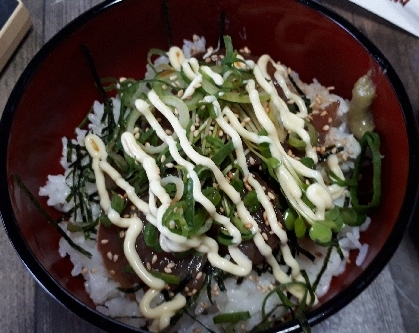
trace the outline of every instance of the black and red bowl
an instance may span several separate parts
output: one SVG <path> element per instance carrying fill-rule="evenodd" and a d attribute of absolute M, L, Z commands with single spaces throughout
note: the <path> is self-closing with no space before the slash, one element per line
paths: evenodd
<path fill-rule="evenodd" d="M 54 297 L 72 311 L 89 322 L 109 332 L 137 332 L 142 331 L 102 315 L 97 311 L 84 289 L 82 277 L 71 277 L 72 263 L 66 258 L 61 258 L 58 252 L 59 235 L 34 206 L 14 180 L 14 175 L 18 175 L 31 192 L 36 194 L 46 180 L 48 174 L 60 174 L 61 137 L 72 135 L 74 129 L 81 121 L 95 99 L 100 99 L 81 45 L 86 43 L 94 59 L 99 75 L 103 77 L 132 77 L 138 79 L 144 76 L 147 52 L 151 48 L 167 49 L 170 43 L 180 45 L 194 34 L 205 36 L 208 45 L 217 46 L 220 30 L 220 13 L 225 13 L 226 23 L 224 33 L 230 35 L 236 48 L 247 46 L 256 55 L 267 53 L 296 70 L 305 82 L 317 78 L 323 85 L 336 87 L 336 93 L 349 100 L 354 82 L 371 69 L 378 96 L 372 108 L 377 130 L 382 140 L 383 167 L 382 172 L 382 200 L 380 208 L 372 216 L 372 224 L 360 239 L 369 244 L 369 252 L 361 267 L 350 264 L 344 274 L 334 279 L 329 292 L 320 299 L 320 305 L 308 314 L 309 323 L 314 324 L 333 314 L 354 299 L 378 274 L 387 263 L 399 244 L 407 224 L 413 219 L 418 195 L 419 171 L 418 155 L 419 149 L 418 129 L 407 95 L 396 73 L 378 49 L 354 27 L 336 14 L 309 0 L 202 0 L 198 1 L 178 0 L 122 0 L 104 1 L 69 24 L 46 44 L 28 65 L 10 96 L 0 123 L 0 214 L 9 237 L 21 259 L 38 282 Z M 292 322 L 281 326 L 274 327 L 268 331 L 298 331 L 298 323 Z M 46 208 L 46 198 L 39 197 L 39 202 Z M 53 209 L 47 209 L 51 215 L 57 216 Z"/>

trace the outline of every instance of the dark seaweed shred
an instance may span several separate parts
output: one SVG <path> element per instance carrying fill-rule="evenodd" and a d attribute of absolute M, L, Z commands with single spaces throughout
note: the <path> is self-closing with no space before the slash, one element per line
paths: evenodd
<path fill-rule="evenodd" d="M 19 187 L 23 190 L 26 195 L 34 205 L 37 209 L 48 222 L 49 224 L 53 226 L 62 237 L 68 242 L 70 246 L 83 255 L 84 255 L 90 259 L 92 258 L 92 254 L 78 245 L 74 243 L 72 239 L 68 236 L 66 232 L 60 227 L 58 223 L 61 222 L 61 218 L 57 221 L 52 218 L 35 197 L 26 186 L 18 175 L 14 175 L 14 178 Z"/>

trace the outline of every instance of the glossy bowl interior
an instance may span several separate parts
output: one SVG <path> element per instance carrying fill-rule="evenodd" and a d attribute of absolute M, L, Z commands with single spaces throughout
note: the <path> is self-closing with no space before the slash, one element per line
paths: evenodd
<path fill-rule="evenodd" d="M 336 15 L 310 1 L 284 0 L 241 1 L 237 0 L 204 0 L 193 2 L 180 0 L 160 1 L 125 0 L 105 2 L 86 13 L 67 26 L 40 51 L 22 75 L 7 104 L 0 126 L 0 172 L 1 214 L 6 230 L 21 259 L 44 288 L 76 314 L 105 330 L 116 331 L 124 327 L 127 333 L 136 329 L 103 316 L 94 310 L 93 304 L 84 290 L 82 277 L 71 278 L 71 262 L 66 258 L 61 258 L 58 253 L 59 235 L 34 206 L 13 179 L 17 174 L 32 193 L 37 194 L 39 187 L 44 184 L 48 174 L 62 173 L 59 163 L 62 136 L 72 136 L 73 130 L 83 119 L 95 99 L 100 99 L 80 45 L 86 44 L 92 53 L 100 77 L 133 77 L 138 79 L 144 76 L 147 52 L 152 47 L 167 49 L 170 42 L 177 45 L 196 34 L 207 37 L 207 45 L 216 46 L 220 32 L 220 14 L 224 11 L 226 18 L 225 34 L 232 36 L 234 48 L 248 46 L 256 56 L 266 53 L 297 70 L 305 82 L 317 78 L 324 86 L 336 86 L 336 93 L 350 99 L 352 86 L 356 80 L 371 69 L 377 89 L 377 97 L 373 111 L 377 131 L 382 139 L 383 170 L 381 207 L 372 217 L 371 227 L 362 235 L 361 240 L 370 246 L 367 258 L 360 268 L 350 263 L 346 272 L 334 280 L 328 294 L 322 298 L 320 306 L 309 313 L 309 322 L 313 324 L 334 313 L 354 298 L 375 278 L 394 252 L 412 215 L 417 196 L 418 170 L 417 152 L 419 142 L 413 114 L 406 94 L 396 74 L 380 52 L 352 26 Z M 296 329 L 296 322 L 271 330 Z M 47 209 L 52 216 L 59 217 L 53 209 Z M 36 198 L 46 208 L 46 199 Z"/>

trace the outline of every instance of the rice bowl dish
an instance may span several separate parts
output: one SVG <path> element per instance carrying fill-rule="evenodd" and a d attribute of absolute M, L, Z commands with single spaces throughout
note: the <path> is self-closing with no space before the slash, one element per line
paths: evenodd
<path fill-rule="evenodd" d="M 148 52 L 156 47 L 166 54 L 171 45 L 183 46 L 183 39 L 194 35 L 205 36 L 207 48 L 212 45 L 216 48 L 223 35 L 231 36 L 234 48 L 257 63 L 258 57 L 265 54 L 299 74 L 294 82 L 323 85 L 330 94 L 342 96 L 347 106 L 355 81 L 368 74 L 375 84 L 376 98 L 371 106 L 375 128 L 381 139 L 380 154 L 382 165 L 381 199 L 379 207 L 368 214 L 363 226 L 347 227 L 339 233 L 341 248 L 356 246 L 344 263 L 334 250 L 329 253 L 335 268 L 344 272 L 332 278 L 325 295 L 320 296 L 322 280 L 317 287 L 317 304 L 310 307 L 309 301 L 296 309 L 297 299 L 276 285 L 273 291 L 263 272 L 223 284 L 232 289 L 252 288 L 251 281 L 262 281 L 255 287 L 265 298 L 272 292 L 270 302 L 283 293 L 293 307 L 282 319 L 276 318 L 264 332 L 296 332 L 301 330 L 301 319 L 312 326 L 332 316 L 352 301 L 375 279 L 391 258 L 402 238 L 403 232 L 409 221 L 413 222 L 418 193 L 417 124 L 405 90 L 395 71 L 380 51 L 351 24 L 314 1 L 306 0 L 246 2 L 214 1 L 201 0 L 192 6 L 186 1 L 169 1 L 108 0 L 77 18 L 49 41 L 28 65 L 10 96 L 0 122 L 0 152 L 2 157 L 0 171 L 0 215 L 10 240 L 24 264 L 42 287 L 66 308 L 87 322 L 109 332 L 150 332 L 142 328 L 154 320 L 137 316 L 139 305 L 133 303 L 140 284 L 120 247 L 108 248 L 113 244 L 124 244 L 124 232 L 112 224 L 89 237 L 77 230 L 81 225 L 68 222 L 70 215 L 47 204 L 48 196 L 38 196 L 40 188 L 45 186 L 49 176 L 59 176 L 56 185 L 66 169 L 59 163 L 63 150 L 62 137 L 68 138 L 67 147 L 79 151 L 86 148 L 72 143 L 78 136 L 84 144 L 82 130 L 86 130 L 94 113 L 92 107 L 99 109 L 107 98 L 123 101 L 120 89 L 145 79 Z M 136 287 L 115 291 L 111 271 L 121 264 L 132 279 L 127 281 Z M 104 276 L 97 275 L 95 294 L 101 304 L 94 302 L 86 289 L 86 276 L 94 276 L 101 264 L 105 265 Z M 248 317 L 253 310 L 247 309 L 232 314 L 225 312 L 216 321 L 230 321 L 220 325 L 226 328 L 239 319 Z M 306 255 L 295 256 L 302 272 L 311 278 L 319 272 L 311 272 L 303 262 L 313 263 Z M 100 79 L 96 82 L 82 45 L 87 45 Z M 284 224 L 289 239 L 297 239 L 295 224 Z M 203 305 L 189 308 L 189 313 L 206 314 L 206 300 L 202 299 Z M 270 181 L 266 188 L 274 188 L 275 199 L 284 198 L 275 181 Z M 301 248 L 308 249 L 313 242 L 309 237 L 297 238 Z M 221 307 L 223 291 L 218 297 L 206 288 L 199 296 L 210 295 L 212 302 L 217 297 Z M 323 262 L 329 252 L 312 250 L 312 254 Z M 150 254 L 143 263 L 155 270 L 154 255 Z M 226 24 L 224 31 L 220 31 L 220 12 L 225 12 Z M 169 271 L 171 264 L 167 260 L 158 270 L 170 275 Z M 228 259 L 228 245 L 219 247 L 222 258 Z M 85 256 L 95 256 L 95 245 L 99 248 L 99 263 Z M 89 190 L 96 191 L 95 177 L 87 177 L 93 185 Z M 126 205 L 122 216 L 130 213 L 131 205 Z M 191 319 L 187 313 L 182 319 L 187 325 Z M 170 290 L 162 290 L 163 296 L 170 298 Z M 173 185 L 163 185 L 172 195 Z M 280 266 L 288 276 L 292 276 L 286 266 Z M 239 330 L 247 320 L 235 324 Z M 250 195 L 246 204 L 256 203 Z M 100 85 L 105 89 L 106 99 L 99 89 Z M 183 294 L 187 300 L 193 288 Z M 225 161 L 234 161 L 234 152 Z M 194 326 L 196 333 L 206 329 Z M 99 289 L 102 282 L 110 288 Z M 160 55 L 152 55 L 152 64 Z M 140 199 L 148 203 L 148 198 L 141 195 Z M 273 238 L 267 229 L 268 242 Z M 129 310 L 122 316 L 121 307 Z M 67 252 L 73 253 L 74 264 Z M 106 106 L 104 114 L 112 114 Z M 221 241 L 229 240 L 223 233 Z M 259 221 L 264 225 L 263 212 Z M 138 96 L 153 108 L 143 96 Z M 115 297 L 118 293 L 129 298 Z"/>
<path fill-rule="evenodd" d="M 74 138 L 63 138 L 62 175 L 49 175 L 47 184 L 40 189 L 39 195 L 48 197 L 48 204 L 65 213 L 60 226 L 67 236 L 60 239 L 60 256 L 69 256 L 74 265 L 72 276 L 83 275 L 87 291 L 101 313 L 152 331 L 195 332 L 207 331 L 222 332 L 234 328 L 238 331 L 257 331 L 285 318 L 297 318 L 304 325 L 304 311 L 315 304 L 328 290 L 332 278 L 344 272 L 351 250 L 357 251 L 356 265 L 361 266 L 367 254 L 368 244 L 360 243 L 360 233 L 368 228 L 370 220 L 364 213 L 378 205 L 375 193 L 371 208 L 354 201 L 350 191 L 358 186 L 354 176 L 360 155 L 374 161 L 378 147 L 370 144 L 368 153 L 351 132 L 348 117 L 352 104 L 333 93 L 334 87 L 324 87 L 316 80 L 308 84 L 302 82 L 296 72 L 266 55 L 255 59 L 245 44 L 237 52 L 228 38 L 224 39 L 225 52 L 206 46 L 204 37 L 194 36 L 182 49 L 173 46 L 168 52 L 152 50 L 145 80 L 137 81 L 125 78 L 103 83 L 106 91 L 117 91 L 102 103 L 96 101 L 82 125 L 76 129 Z M 126 234 L 133 222 L 141 226 L 134 236 Z M 195 262 L 185 272 L 182 262 Z M 167 256 L 171 252 L 184 255 Z M 183 266 L 175 274 L 176 265 Z M 151 252 L 144 254 L 144 246 Z"/>

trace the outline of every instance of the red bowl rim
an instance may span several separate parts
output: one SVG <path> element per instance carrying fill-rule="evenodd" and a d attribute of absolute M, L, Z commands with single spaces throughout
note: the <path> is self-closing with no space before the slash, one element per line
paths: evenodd
<path fill-rule="evenodd" d="M 122 2 L 122 0 L 108 0 L 87 11 L 67 25 L 45 44 L 28 65 L 19 79 L 8 100 L 0 122 L 0 198 L 0 216 L 8 236 L 20 258 L 34 278 L 49 294 L 70 310 L 85 320 L 102 329 L 111 332 L 123 328 L 125 332 L 146 332 L 115 320 L 102 314 L 87 306 L 69 293 L 56 281 L 52 278 L 25 243 L 14 214 L 8 190 L 7 161 L 9 135 L 15 112 L 18 108 L 20 99 L 38 67 L 53 49 L 91 19 Z M 372 262 L 351 285 L 327 302 L 316 309 L 308 313 L 307 318 L 310 325 L 314 325 L 338 311 L 349 303 L 366 288 L 381 271 L 389 261 L 400 243 L 407 225 L 419 216 L 417 205 L 419 198 L 419 144 L 419 134 L 417 122 L 406 92 L 398 76 L 390 64 L 376 46 L 355 27 L 339 15 L 311 0 L 295 0 L 322 14 L 341 27 L 367 50 L 383 71 L 390 82 L 402 109 L 409 143 L 409 172 L 405 199 L 399 216 L 387 241 Z M 295 321 L 291 321 L 281 326 L 267 330 L 267 332 L 295 332 L 299 330 L 299 324 Z"/>

